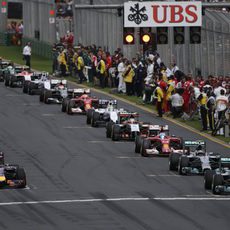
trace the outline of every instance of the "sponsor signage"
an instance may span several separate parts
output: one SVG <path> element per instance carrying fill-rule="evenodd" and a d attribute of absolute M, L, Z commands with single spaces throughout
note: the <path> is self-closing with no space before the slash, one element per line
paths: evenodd
<path fill-rule="evenodd" d="M 202 9 L 201 2 L 126 2 L 124 5 L 124 27 L 183 27 L 190 27 L 194 26 L 198 27 L 202 26 Z"/>

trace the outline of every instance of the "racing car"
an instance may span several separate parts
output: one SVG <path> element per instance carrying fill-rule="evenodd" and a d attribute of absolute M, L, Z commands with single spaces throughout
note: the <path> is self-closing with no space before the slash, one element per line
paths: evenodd
<path fill-rule="evenodd" d="M 87 110 L 86 117 L 86 122 L 87 124 L 91 124 L 92 127 L 105 126 L 107 122 L 112 121 L 115 123 L 117 120 L 117 114 L 119 111 L 117 108 L 117 100 L 108 100 L 100 99 L 99 102 L 99 108 L 94 110 L 95 109 L 91 109 Z"/>
<path fill-rule="evenodd" d="M 188 140 L 184 142 L 184 145 L 182 154 L 178 153 L 174 154 L 171 155 L 169 159 L 169 170 L 176 169 L 176 160 L 178 163 L 178 167 L 177 165 L 178 173 L 181 175 L 197 174 L 199 175 L 203 174 L 207 170 L 213 170 L 219 167 L 220 158 L 220 154 L 215 154 L 211 152 L 207 152 L 206 149 L 206 145 L 205 141 L 200 140 L 196 141 L 192 141 Z M 179 154 L 179 159 L 173 156 L 178 156 Z"/>
<path fill-rule="evenodd" d="M 84 94 L 78 97 L 72 98 L 68 101 L 66 110 L 68 115 L 79 114 L 86 114 L 87 110 L 91 109 L 95 109 L 99 108 L 99 99 L 95 97 L 91 97 L 91 96 L 87 94 Z"/>
<path fill-rule="evenodd" d="M 3 82 L 5 78 L 5 75 L 8 70 L 8 65 L 9 67 L 11 63 L 8 61 L 1 61 L 0 64 L 0 81 Z"/>
<path fill-rule="evenodd" d="M 140 122 L 138 119 L 140 114 L 131 112 L 123 111 L 125 112 L 119 112 L 118 114 L 118 118 L 116 123 L 112 123 L 111 132 L 111 139 L 114 141 L 126 140 L 129 141 L 134 141 L 138 135 L 146 135 L 143 133 L 146 133 L 146 125 L 150 124 L 148 123 Z M 109 127 L 106 128 L 109 129 Z"/>
<path fill-rule="evenodd" d="M 63 98 L 65 98 L 68 96 L 67 87 L 67 81 L 65 80 L 53 79 L 49 79 L 51 80 L 44 81 L 43 87 L 41 90 L 40 95 L 40 99 L 39 97 L 40 102 L 43 102 L 47 104 L 53 103 L 58 104 L 62 103 Z"/>
<path fill-rule="evenodd" d="M 183 140 L 181 137 L 177 137 L 173 135 L 169 135 L 168 130 L 162 130 L 158 135 L 145 138 L 142 142 L 140 151 L 142 156 L 146 157 L 149 156 L 155 156 L 168 157 L 170 153 L 176 149 L 177 150 L 182 149 Z"/>
<path fill-rule="evenodd" d="M 13 165 L 7 164 L 5 165 L 0 165 L 0 186 L 1 188 L 5 187 L 20 188 L 25 188 L 26 186 L 26 174 L 24 168 L 21 167 L 17 165 Z"/>
<path fill-rule="evenodd" d="M 140 135 L 136 136 L 135 143 L 135 153 L 140 153 L 143 140 L 144 140 L 144 138 L 157 136 L 158 135 L 162 132 L 167 133 L 168 136 L 169 134 L 169 130 L 168 125 L 159 125 L 147 124 L 143 124 L 141 125 L 143 130 L 142 135 Z M 145 128 L 145 133 L 144 131 Z"/>
<path fill-rule="evenodd" d="M 28 93 L 30 95 L 38 94 L 39 95 L 44 84 L 44 81 L 47 81 L 48 79 L 49 74 L 46 72 L 33 72 L 33 74 L 32 75 L 28 75 L 24 77 L 23 86 L 22 85 L 23 93 Z"/>
<path fill-rule="evenodd" d="M 63 98 L 61 107 L 61 111 L 63 112 L 67 112 L 67 106 L 70 100 L 70 99 L 75 98 L 77 98 L 83 95 L 83 94 L 88 95 L 92 94 L 91 93 L 91 90 L 87 88 L 78 88 L 76 89 L 69 89 L 67 90 L 67 94 L 68 94 L 66 98 Z"/>
<path fill-rule="evenodd" d="M 230 158 L 221 158 L 220 161 L 219 166 L 217 169 L 213 170 L 206 170 L 204 174 L 204 185 L 205 189 L 210 190 L 212 190 L 213 194 L 221 194 L 230 193 Z"/>
<path fill-rule="evenodd" d="M 5 86 L 16 87 L 14 86 L 21 87 L 22 87 L 25 77 L 30 76 L 34 73 L 31 73 L 29 67 L 25 66 L 18 66 L 14 67 L 14 74 L 9 73 L 5 75 Z"/>

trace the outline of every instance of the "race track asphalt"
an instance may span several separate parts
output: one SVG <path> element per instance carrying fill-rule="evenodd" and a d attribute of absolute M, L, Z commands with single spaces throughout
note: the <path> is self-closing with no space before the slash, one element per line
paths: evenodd
<path fill-rule="evenodd" d="M 210 230 L 214 229 L 229 230 L 230 222 L 230 196 L 215 196 L 203 189 L 203 176 L 180 176 L 168 171 L 168 158 L 144 158 L 134 153 L 134 142 L 113 142 L 105 137 L 105 128 L 92 128 L 86 125 L 86 117 L 80 115 L 70 116 L 61 112 L 60 105 L 46 105 L 39 102 L 38 96 L 31 96 L 22 94 L 22 89 L 6 88 L 1 82 L 0 89 L 0 149 L 5 152 L 6 162 L 22 165 L 26 169 L 28 186 L 26 189 L 0 189 L 0 229 L 47 230 L 74 230 L 167 230 L 198 230 Z M 119 106 L 140 112 L 142 121 L 149 121 L 159 124 L 166 124 L 163 120 L 124 103 L 120 101 Z M 171 133 L 190 139 L 204 139 L 198 135 L 169 123 Z M 208 150 L 221 153 L 225 155 L 230 153 L 229 149 L 207 139 Z"/>

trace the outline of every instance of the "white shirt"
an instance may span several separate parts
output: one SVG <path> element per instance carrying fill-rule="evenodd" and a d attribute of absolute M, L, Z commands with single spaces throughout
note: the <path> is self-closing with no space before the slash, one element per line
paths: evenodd
<path fill-rule="evenodd" d="M 223 111 L 226 109 L 227 109 L 228 99 L 228 97 L 224 95 L 219 95 L 221 96 L 216 97 L 216 109 L 218 112 Z"/>
<path fill-rule="evenodd" d="M 221 86 L 218 87 L 214 89 L 214 93 L 216 96 L 216 97 L 220 96 L 220 91 L 223 89 L 225 92 L 226 94 L 226 89 Z"/>
<path fill-rule="evenodd" d="M 147 77 L 144 79 L 146 82 L 147 85 L 151 79 L 152 79 L 154 70 L 154 66 L 152 63 L 148 65 L 147 70 Z"/>
<path fill-rule="evenodd" d="M 175 73 L 175 72 L 179 70 L 179 67 L 178 66 L 174 66 L 171 70 L 173 73 L 174 75 Z"/>
<path fill-rule="evenodd" d="M 194 87 L 194 92 L 196 100 L 199 96 L 200 94 L 201 93 L 199 88 L 198 87 Z"/>
<path fill-rule="evenodd" d="M 123 62 L 120 62 L 118 66 L 119 77 L 122 77 L 122 73 L 125 71 L 125 67 Z"/>
<path fill-rule="evenodd" d="M 27 44 L 23 49 L 23 55 L 31 55 L 31 46 L 30 48 Z"/>
<path fill-rule="evenodd" d="M 171 97 L 171 103 L 173 107 L 183 106 L 182 105 L 184 104 L 184 100 L 183 100 L 182 96 L 180 96 L 177 92 L 175 95 L 174 93 Z"/>

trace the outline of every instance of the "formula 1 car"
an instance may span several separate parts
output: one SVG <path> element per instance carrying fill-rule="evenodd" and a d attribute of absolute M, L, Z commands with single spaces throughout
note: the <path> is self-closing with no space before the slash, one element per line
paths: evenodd
<path fill-rule="evenodd" d="M 206 170 L 204 174 L 204 185 L 205 189 L 212 190 L 213 194 L 221 194 L 230 193 L 230 158 L 221 158 L 220 161 L 219 166 L 217 169 L 213 170 Z"/>
<path fill-rule="evenodd" d="M 4 187 L 21 188 L 25 188 L 26 186 L 26 174 L 24 168 L 20 167 L 17 165 L 11 165 L 8 164 L 4 165 L 0 165 L 0 187 Z"/>
<path fill-rule="evenodd" d="M 112 124 L 111 133 L 111 139 L 114 141 L 118 141 L 122 140 L 133 141 L 136 139 L 136 136 L 141 135 L 144 133 L 146 133 L 146 126 L 144 125 L 149 125 L 149 123 L 140 122 L 138 119 L 140 114 L 136 113 L 124 112 L 120 112 L 118 115 L 118 122 L 114 124 Z"/>
<path fill-rule="evenodd" d="M 11 74 L 11 73 L 6 74 L 5 79 L 5 86 L 16 87 L 14 86 L 21 87 L 22 87 L 24 79 L 26 76 L 30 76 L 33 74 L 30 71 L 29 67 L 25 66 L 17 66 L 14 68 L 15 74 Z"/>
<path fill-rule="evenodd" d="M 51 80 L 44 81 L 43 88 L 41 89 L 40 98 L 39 97 L 40 102 L 43 102 L 47 104 L 53 103 L 58 104 L 62 103 L 63 98 L 65 98 L 68 96 L 67 87 L 67 82 L 66 80 L 50 79 Z"/>
<path fill-rule="evenodd" d="M 3 82 L 5 78 L 5 75 L 8 70 L 8 68 L 6 67 L 10 66 L 10 62 L 8 61 L 1 61 L 0 64 L 0 81 Z"/>
<path fill-rule="evenodd" d="M 179 175 L 197 174 L 199 175 L 204 173 L 207 170 L 213 170 L 219 167 L 220 158 L 220 154 L 215 154 L 206 151 L 206 146 L 205 141 L 185 141 L 184 144 L 183 153 L 179 154 L 178 167 L 177 165 Z M 169 157 L 169 162 L 172 161 L 169 164 L 169 167 L 174 168 L 171 166 L 176 164 L 175 163 L 172 155 L 170 159 Z"/>
<path fill-rule="evenodd" d="M 22 85 L 23 93 L 29 93 L 27 94 L 32 95 L 36 94 L 40 95 L 41 89 L 44 84 L 44 81 L 47 81 L 48 79 L 49 74 L 46 72 L 33 72 L 33 74 L 32 75 L 28 75 L 24 77 L 23 86 Z"/>
<path fill-rule="evenodd" d="M 159 125 L 147 124 L 143 124 L 141 125 L 143 130 L 142 135 L 140 135 L 136 136 L 135 143 L 135 153 L 140 153 L 141 151 L 141 147 L 144 139 L 148 137 L 154 137 L 158 135 L 162 132 L 167 133 L 165 134 L 169 136 L 169 130 L 168 125 Z M 145 129 L 145 133 L 144 131 Z"/>
<path fill-rule="evenodd" d="M 91 93 L 91 90 L 87 88 L 78 88 L 76 89 L 69 89 L 67 90 L 67 94 L 68 94 L 66 98 L 63 98 L 61 107 L 61 111 L 63 112 L 67 112 L 67 106 L 70 100 L 70 99 L 75 98 L 77 98 L 83 95 L 83 94 L 88 95 L 92 94 Z"/>
<path fill-rule="evenodd" d="M 182 138 L 174 136 L 175 135 L 169 135 L 167 129 L 166 132 L 161 132 L 157 135 L 155 136 L 151 136 L 144 139 L 142 143 L 140 153 L 141 151 L 141 155 L 145 157 L 150 156 L 155 156 L 168 157 L 170 153 L 176 149 L 177 150 L 182 149 L 182 146 L 183 142 Z"/>
<path fill-rule="evenodd" d="M 105 126 L 107 122 L 112 121 L 115 123 L 116 123 L 117 119 L 117 114 L 119 111 L 117 108 L 117 100 L 108 100 L 100 99 L 99 102 L 99 108 L 94 110 L 95 109 L 91 109 L 87 110 L 86 117 L 87 115 L 86 122 L 87 124 L 91 124 L 92 127 Z"/>
<path fill-rule="evenodd" d="M 71 115 L 76 114 L 86 114 L 87 110 L 91 109 L 95 109 L 99 108 L 99 99 L 95 97 L 92 97 L 87 94 L 82 94 L 84 95 L 70 99 L 67 104 L 67 114 Z"/>

